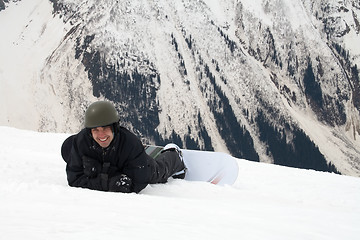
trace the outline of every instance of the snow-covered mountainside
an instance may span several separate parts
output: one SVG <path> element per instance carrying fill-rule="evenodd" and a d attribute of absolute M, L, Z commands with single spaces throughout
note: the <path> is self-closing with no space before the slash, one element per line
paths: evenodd
<path fill-rule="evenodd" d="M 121 123 L 131 129 L 147 142 L 162 144 L 167 141 L 173 141 L 185 148 L 196 148 L 228 152 L 237 157 L 289 166 L 339 172 L 360 177 L 360 88 L 358 67 L 360 62 L 359 31 L 360 6 L 358 1 L 310 0 L 279 1 L 256 0 L 206 0 L 158 1 L 136 0 L 129 1 L 81 0 L 23 0 L 19 1 L 0 1 L 0 18 L 2 35 L 0 47 L 0 89 L 1 111 L 0 124 L 42 131 L 75 132 L 82 126 L 84 109 L 95 99 L 106 99 L 114 102 L 121 113 Z"/>
<path fill-rule="evenodd" d="M 187 240 L 212 239 L 293 240 L 313 239 L 328 240 L 358 240 L 360 233 L 360 178 L 273 165 L 248 161 L 239 159 L 239 177 L 233 186 L 217 186 L 209 183 L 170 179 L 169 183 L 148 185 L 140 194 L 127 194 L 95 191 L 69 187 L 66 179 L 65 164 L 59 153 L 62 142 L 70 134 L 39 133 L 0 126 L 0 130 L 7 138 L 0 138 L 0 213 L 1 239 L 11 240 L 24 239 L 30 240 L 97 239 L 157 240 L 162 239 Z"/>

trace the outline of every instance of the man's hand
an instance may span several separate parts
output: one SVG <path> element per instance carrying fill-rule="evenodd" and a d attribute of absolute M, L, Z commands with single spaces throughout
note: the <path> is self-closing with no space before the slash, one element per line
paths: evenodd
<path fill-rule="evenodd" d="M 131 191 L 132 180 L 128 176 L 124 174 L 121 174 L 110 178 L 109 185 L 109 191 L 113 192 L 117 192 L 130 193 Z"/>
<path fill-rule="evenodd" d="M 91 178 L 93 178 L 95 177 L 101 172 L 102 166 L 100 162 L 94 159 L 90 158 L 86 156 L 83 156 L 82 159 L 83 160 L 84 174 Z"/>

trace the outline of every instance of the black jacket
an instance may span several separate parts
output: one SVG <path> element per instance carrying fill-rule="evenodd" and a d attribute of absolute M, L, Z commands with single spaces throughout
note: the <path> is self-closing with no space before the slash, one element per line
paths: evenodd
<path fill-rule="evenodd" d="M 131 191 L 137 193 L 144 189 L 149 182 L 151 177 L 151 159 L 145 152 L 144 148 L 140 140 L 135 135 L 124 128 L 121 127 L 115 130 L 114 138 L 108 148 L 104 149 L 97 144 L 93 139 L 89 130 L 88 129 L 84 129 L 76 135 L 74 135 L 70 153 L 67 160 L 66 170 L 68 182 L 70 186 L 87 188 L 97 190 L 108 191 L 108 181 L 113 177 L 121 174 L 125 174 L 132 179 Z M 87 176 L 84 172 L 83 160 L 84 156 L 95 160 L 102 167 L 100 173 L 93 177 Z"/>

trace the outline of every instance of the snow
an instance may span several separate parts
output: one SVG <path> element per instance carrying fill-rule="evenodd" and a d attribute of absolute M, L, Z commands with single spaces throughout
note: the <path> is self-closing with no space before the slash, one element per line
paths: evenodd
<path fill-rule="evenodd" d="M 5 24 L 0 24 L 0 33 L 7 33 L 2 35 L 0 41 L 0 102 L 8 104 L 1 104 L 0 110 L 2 113 L 0 117 L 0 121 L 2 125 L 15 126 L 28 129 L 37 129 L 39 118 L 37 104 L 40 97 L 35 93 L 41 89 L 47 93 L 47 97 L 46 101 L 49 101 L 48 93 L 52 90 L 47 86 L 40 86 L 39 80 L 42 68 L 48 56 L 59 44 L 66 32 L 62 20 L 57 17 L 52 16 L 52 6 L 50 2 L 45 0 L 28 1 L 10 2 L 6 10 L 1 12 L 0 17 L 0 22 Z M 21 106 L 21 111 L 13 111 Z"/>
<path fill-rule="evenodd" d="M 344 38 L 344 42 L 345 46 L 347 49 L 351 49 L 351 51 L 349 51 L 349 55 L 350 53 L 352 57 L 354 62 L 354 65 L 360 66 L 360 48 L 358 42 L 358 34 L 354 31 L 350 31 L 349 34 L 345 35 Z"/>
<path fill-rule="evenodd" d="M 359 154 L 359 149 L 348 146 L 343 146 L 340 141 L 344 141 L 348 142 L 353 141 L 359 145 L 360 143 L 360 139 L 356 138 L 353 140 L 351 134 L 348 135 L 341 129 L 332 128 L 325 125 L 316 121 L 316 117 L 315 114 L 309 111 L 307 112 L 302 112 L 302 110 L 294 106 L 288 106 L 289 111 L 300 124 L 302 129 L 306 130 L 309 135 L 311 139 L 317 139 L 321 143 L 318 147 L 327 159 L 331 159 L 333 164 L 341 170 L 342 174 L 354 176 L 359 176 L 360 173 L 358 169 L 352 166 L 353 163 L 350 161 L 346 161 L 346 159 L 349 159 L 349 153 L 355 154 L 355 156 Z M 285 99 L 283 99 L 284 104 L 287 104 Z"/>
<path fill-rule="evenodd" d="M 252 13 L 256 18 L 262 19 L 265 24 L 269 26 L 271 26 L 273 22 L 272 17 L 267 14 L 264 11 L 264 9 L 262 5 L 262 1 L 256 0 L 244 0 L 240 2 L 242 3 L 247 10 L 248 11 Z"/>
<path fill-rule="evenodd" d="M 225 3 L 224 2 L 220 3 L 219 1 L 213 0 L 203 0 L 203 1 L 211 11 L 213 14 L 217 19 L 217 20 L 223 24 L 225 24 L 227 19 L 227 18 L 224 7 Z"/>
<path fill-rule="evenodd" d="M 110 193 L 69 187 L 66 180 L 65 165 L 60 155 L 61 144 L 68 134 L 40 133 L 1 126 L 0 130 L 5 137 L 0 139 L 0 215 L 1 239 L 146 239 L 315 239 L 358 239 L 360 232 L 360 178 L 345 176 L 307 170 L 302 170 L 261 163 L 257 163 L 239 159 L 239 177 L 233 186 L 216 186 L 208 183 L 179 180 L 172 180 L 165 184 L 150 185 L 139 194 Z"/>

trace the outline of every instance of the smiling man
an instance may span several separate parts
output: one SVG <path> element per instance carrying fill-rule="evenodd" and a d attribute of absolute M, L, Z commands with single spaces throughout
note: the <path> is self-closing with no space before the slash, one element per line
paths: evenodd
<path fill-rule="evenodd" d="M 184 178 L 186 169 L 182 159 L 181 150 L 174 144 L 168 144 L 157 158 L 153 159 L 147 155 L 141 142 L 134 134 L 119 125 L 119 116 L 114 106 L 110 102 L 104 101 L 99 101 L 90 105 L 85 113 L 85 128 L 77 134 L 71 136 L 64 141 L 61 151 L 63 159 L 67 162 L 66 169 L 68 184 L 73 187 L 81 187 L 96 190 L 128 193 L 133 192 L 138 193 L 150 183 L 165 183 L 169 177 L 178 178 Z"/>
<path fill-rule="evenodd" d="M 111 126 L 103 126 L 105 127 L 100 127 L 92 128 L 91 131 L 92 136 L 95 141 L 103 148 L 107 148 L 113 140 L 114 136 Z"/>

